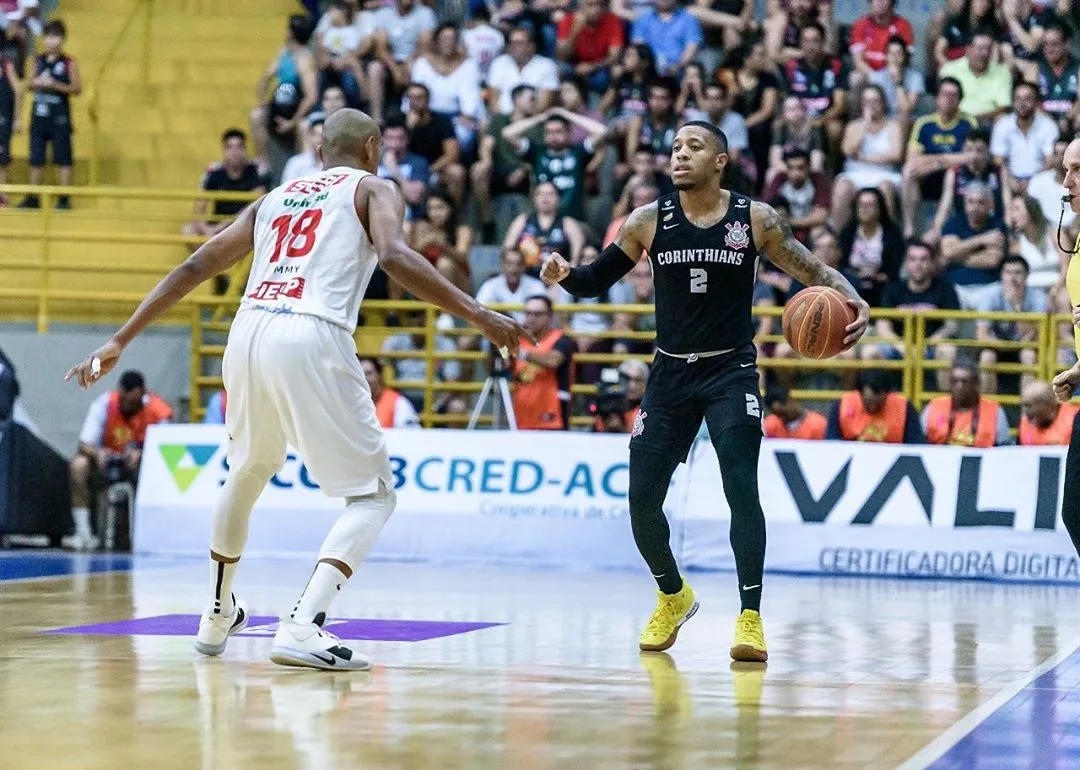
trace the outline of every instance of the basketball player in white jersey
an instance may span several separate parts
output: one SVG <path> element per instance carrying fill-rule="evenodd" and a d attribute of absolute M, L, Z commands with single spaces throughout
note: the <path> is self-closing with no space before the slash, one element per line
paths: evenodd
<path fill-rule="evenodd" d="M 346 499 L 346 508 L 325 539 L 316 568 L 289 617 L 283 617 L 273 643 L 271 659 L 278 664 L 336 670 L 369 668 L 371 662 L 322 629 L 331 602 L 365 557 L 395 506 L 393 479 L 383 435 L 353 340 L 360 302 L 377 262 L 408 291 L 476 325 L 495 346 L 516 350 L 520 336 L 529 334 L 511 319 L 488 310 L 444 279 L 425 259 L 404 244 L 402 230 L 405 202 L 395 183 L 374 176 L 382 155 L 379 129 L 366 114 L 346 108 L 327 119 L 319 153 L 324 170 L 279 187 L 256 201 L 157 285 L 112 339 L 67 373 L 86 388 L 115 366 L 122 351 L 138 334 L 202 282 L 226 271 L 254 248 L 255 254 L 244 298 L 231 328 L 223 362 L 223 377 L 228 396 L 226 420 L 230 471 L 213 515 L 210 555 L 212 597 L 202 618 L 195 647 L 206 656 L 223 653 L 228 637 L 247 626 L 247 609 L 232 593 L 233 578 L 246 541 L 251 510 L 265 485 L 284 463 L 287 442 L 297 448 L 325 494 Z"/>

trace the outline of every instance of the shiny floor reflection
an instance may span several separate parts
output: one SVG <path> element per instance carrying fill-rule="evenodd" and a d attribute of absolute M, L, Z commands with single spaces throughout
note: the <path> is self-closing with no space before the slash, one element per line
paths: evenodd
<path fill-rule="evenodd" d="M 638 653 L 635 640 L 655 596 L 648 576 L 622 572 L 570 573 L 374 564 L 362 568 L 335 606 L 335 616 L 359 621 L 346 626 L 377 665 L 369 674 L 339 674 L 278 669 L 267 661 L 272 625 L 256 627 L 217 660 L 197 657 L 187 636 L 160 635 L 202 608 L 206 570 L 202 563 L 136 559 L 133 572 L 80 573 L 49 579 L 0 582 L 0 703 L 1 767 L 304 768 L 372 767 L 387 768 L 895 768 L 1055 655 L 1065 659 L 993 711 L 966 737 L 926 761 L 936 767 L 1077 767 L 1080 655 L 1070 656 L 1080 636 L 1074 589 L 996 584 L 768 577 L 763 610 L 772 656 L 768 667 L 730 664 L 727 653 L 738 603 L 733 574 L 692 575 L 703 609 L 684 629 L 670 655 Z M 236 587 L 255 615 L 272 616 L 289 608 L 310 571 L 307 561 L 252 561 L 242 565 Z M 443 622 L 420 630 L 399 620 Z M 90 625 L 61 636 L 42 632 Z M 99 626 L 139 618 L 142 625 Z"/>

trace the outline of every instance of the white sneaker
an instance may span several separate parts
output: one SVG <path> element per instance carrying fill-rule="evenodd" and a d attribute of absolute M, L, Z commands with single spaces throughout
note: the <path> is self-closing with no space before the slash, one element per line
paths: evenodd
<path fill-rule="evenodd" d="M 194 646 L 196 651 L 206 656 L 216 656 L 221 654 L 225 649 L 228 637 L 240 631 L 247 627 L 249 618 L 245 603 L 233 597 L 234 609 L 231 615 L 225 615 L 213 612 L 213 601 L 201 617 L 198 633 Z"/>
<path fill-rule="evenodd" d="M 297 623 L 289 619 L 282 619 L 274 639 L 270 657 L 272 662 L 285 666 L 305 667 L 328 670 L 369 670 L 372 664 L 369 659 L 341 643 L 341 639 L 330 633 L 325 631 L 315 623 Z"/>
<path fill-rule="evenodd" d="M 72 534 L 74 535 L 64 536 L 61 541 L 62 547 L 84 552 L 97 550 L 100 545 L 100 539 L 91 534 Z"/>

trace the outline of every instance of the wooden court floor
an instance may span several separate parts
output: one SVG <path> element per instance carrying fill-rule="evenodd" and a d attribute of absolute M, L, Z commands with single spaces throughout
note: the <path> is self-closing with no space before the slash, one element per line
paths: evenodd
<path fill-rule="evenodd" d="M 727 655 L 737 603 L 733 574 L 691 575 L 703 606 L 669 654 L 639 654 L 636 637 L 653 604 L 649 575 L 627 572 L 556 572 L 371 564 L 361 569 L 335 606 L 336 630 L 375 659 L 372 673 L 342 674 L 279 669 L 267 661 L 274 614 L 290 608 L 311 567 L 307 561 L 251 560 L 240 568 L 236 592 L 247 600 L 257 623 L 218 660 L 198 657 L 189 638 L 205 599 L 206 566 L 199 560 L 119 560 L 1 555 L 0 574 L 0 768 L 523 768 L 763 768 L 1080 768 L 1080 603 L 1076 589 L 1067 587 L 766 576 L 764 614 L 772 659 L 767 667 L 731 666 Z"/>

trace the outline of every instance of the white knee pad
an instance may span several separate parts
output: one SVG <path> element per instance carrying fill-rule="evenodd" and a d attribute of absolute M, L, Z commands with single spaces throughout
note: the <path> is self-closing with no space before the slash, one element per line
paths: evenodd
<path fill-rule="evenodd" d="M 345 511 L 334 524 L 327 536 L 320 552 L 320 559 L 335 559 L 343 562 L 354 572 L 370 551 L 383 527 L 396 506 L 396 493 L 381 486 L 378 494 L 347 498 Z"/>
<path fill-rule="evenodd" d="M 243 551 L 248 534 L 250 514 L 255 503 L 270 479 L 277 469 L 268 463 L 259 466 L 232 472 L 228 477 L 214 508 L 210 542 L 211 550 L 228 558 L 239 558 Z"/>

